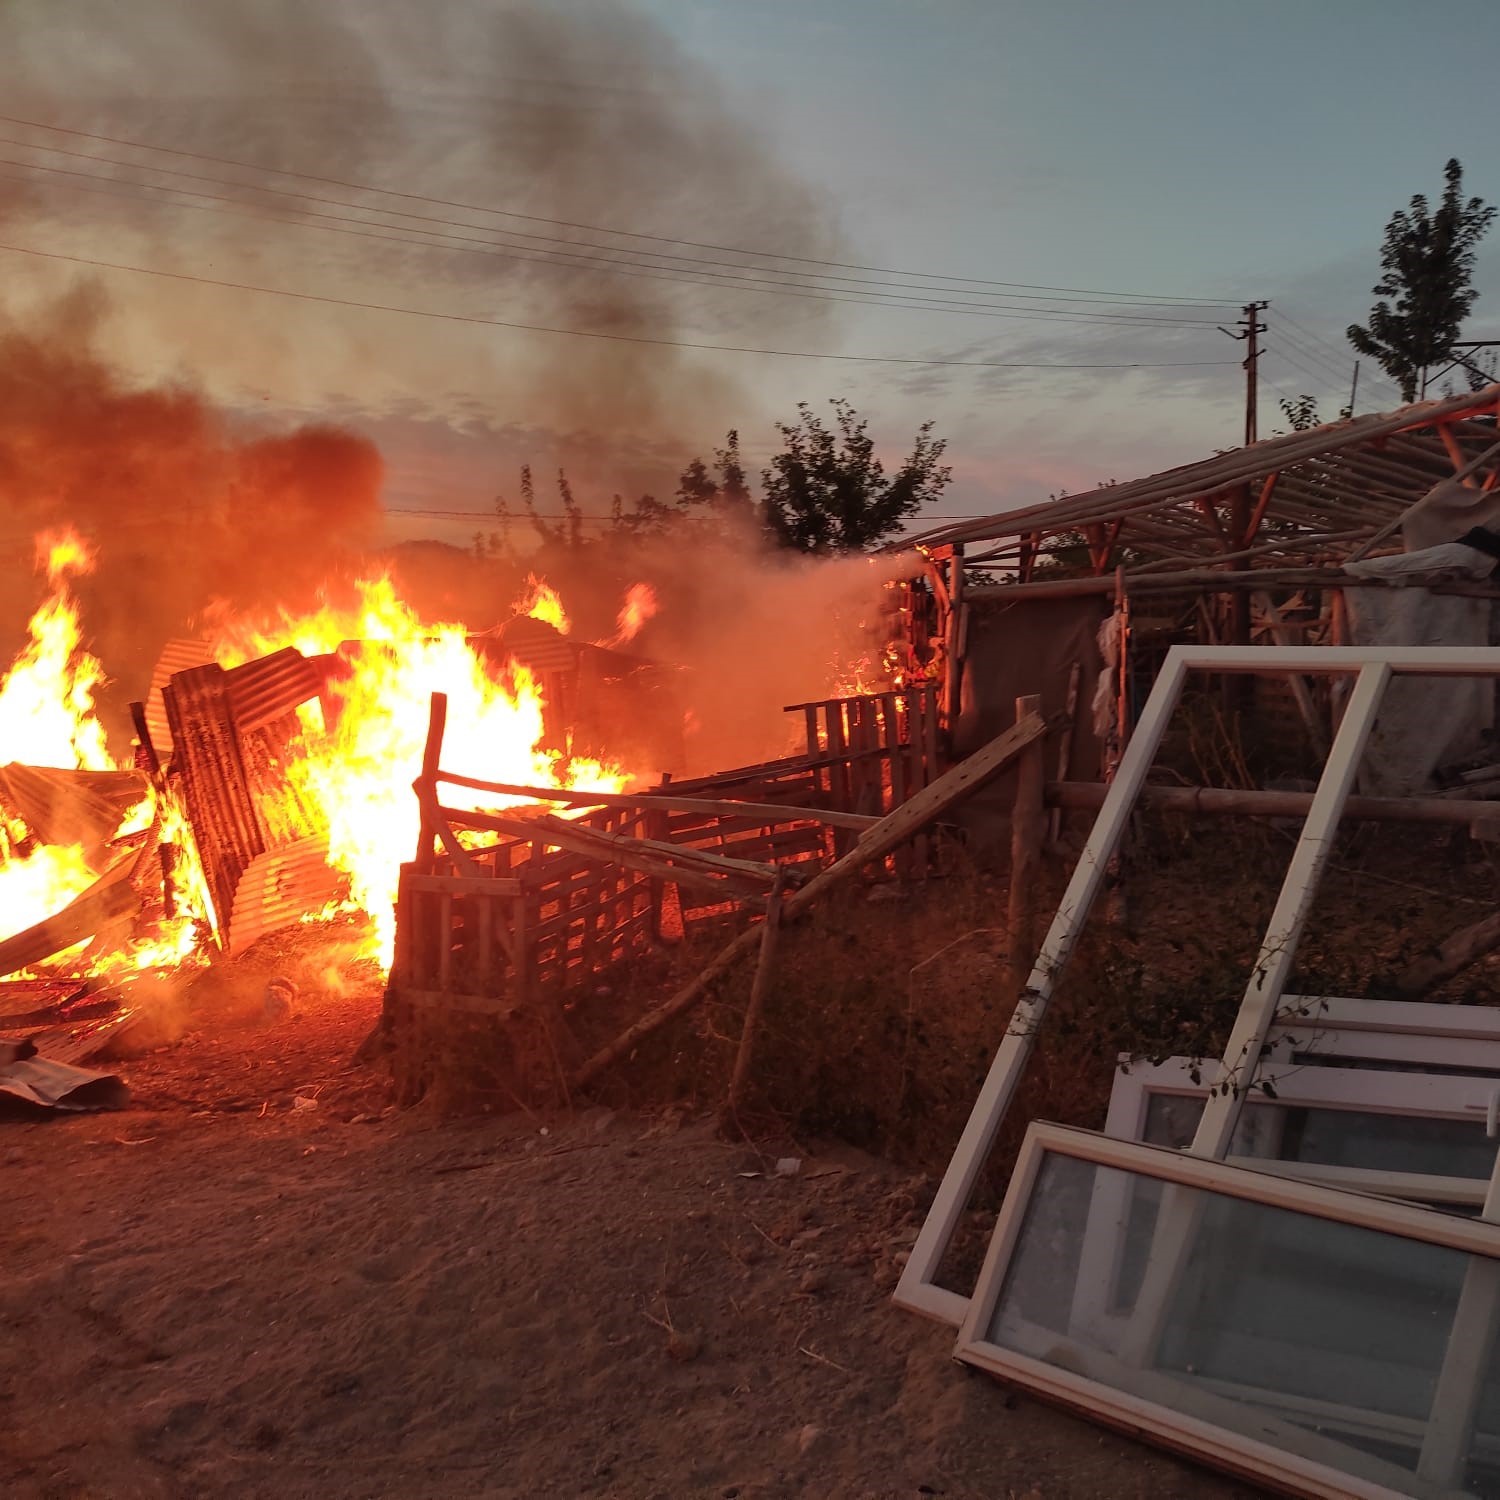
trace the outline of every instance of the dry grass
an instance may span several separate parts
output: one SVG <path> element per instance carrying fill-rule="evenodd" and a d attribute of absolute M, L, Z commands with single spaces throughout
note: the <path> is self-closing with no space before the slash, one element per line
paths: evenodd
<path fill-rule="evenodd" d="M 1006 882 L 959 856 L 947 876 L 906 887 L 854 888 L 825 903 L 784 934 L 777 976 L 759 1034 L 749 1101 L 736 1125 L 753 1136 L 832 1135 L 927 1172 L 942 1169 L 1013 1009 L 1004 984 Z M 998 1145 L 987 1197 L 1001 1186 L 1027 1119 L 1102 1126 L 1117 1057 L 1217 1056 L 1225 1043 L 1286 867 L 1293 834 L 1275 827 L 1164 816 L 1138 818 L 1117 899 L 1102 900 L 1057 991 L 1011 1119 Z M 1340 838 L 1298 957 L 1292 988 L 1304 992 L 1380 996 L 1404 964 L 1500 899 L 1500 874 L 1487 846 L 1448 833 L 1366 827 Z M 570 1105 L 561 1080 L 581 1060 L 702 968 L 724 940 L 722 932 L 641 957 L 553 1011 L 504 1028 L 476 1018 L 418 1037 L 420 1063 L 406 1065 L 447 1108 L 548 1109 Z M 755 965 L 748 959 L 699 1007 L 652 1036 L 594 1085 L 591 1097 L 617 1107 L 716 1111 L 723 1106 Z M 1485 1002 L 1492 996 L 1496 967 L 1482 963 L 1433 998 Z M 1045 925 L 1069 871 L 1058 861 L 1045 868 L 1038 904 Z"/>

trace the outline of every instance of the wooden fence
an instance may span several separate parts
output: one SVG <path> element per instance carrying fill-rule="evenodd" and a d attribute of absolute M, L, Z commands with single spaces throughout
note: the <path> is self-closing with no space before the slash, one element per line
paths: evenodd
<path fill-rule="evenodd" d="M 512 805 L 536 790 L 451 775 L 440 770 L 443 707 L 437 694 L 422 777 L 416 785 L 424 819 L 417 857 L 401 869 L 392 995 L 406 1001 L 505 1014 L 528 1002 L 559 997 L 660 938 L 681 936 L 761 905 L 778 869 L 794 884 L 846 850 L 860 831 L 935 779 L 940 772 L 936 694 L 920 691 L 797 705 L 807 727 L 808 754 L 665 785 L 641 794 L 544 793 L 549 799 L 588 808 L 565 821 Z M 897 851 L 898 870 L 909 875 L 926 869 L 924 847 Z M 503 811 L 468 812 L 440 800 L 443 788 L 462 788 L 468 801 Z"/>

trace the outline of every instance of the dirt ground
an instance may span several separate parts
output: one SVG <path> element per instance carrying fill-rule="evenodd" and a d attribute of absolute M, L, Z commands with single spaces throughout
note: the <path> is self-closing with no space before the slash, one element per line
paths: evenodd
<path fill-rule="evenodd" d="M 953 1500 L 1092 1500 L 1255 1493 L 1023 1397 L 950 1361 L 951 1332 L 893 1310 L 888 1295 L 932 1184 L 846 1147 L 807 1141 L 760 1150 L 722 1140 L 704 1118 L 583 1110 L 566 1117 L 441 1118 L 390 1108 L 383 1076 L 350 1061 L 379 1004 L 373 992 L 305 1004 L 300 1018 L 272 1022 L 252 1011 L 192 1030 L 173 1046 L 117 1066 L 135 1090 L 128 1112 L 0 1124 L 0 1494 L 51 1500 L 217 1497 L 676 1497 L 945 1496 Z M 774 1155 L 801 1154 L 797 1176 L 776 1176 Z"/>

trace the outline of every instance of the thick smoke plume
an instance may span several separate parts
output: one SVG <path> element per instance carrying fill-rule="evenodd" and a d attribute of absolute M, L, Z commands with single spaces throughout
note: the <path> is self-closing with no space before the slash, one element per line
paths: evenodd
<path fill-rule="evenodd" d="M 262 434 L 216 410 L 185 386 L 132 387 L 92 352 L 90 299 L 79 296 L 26 328 L 0 327 L 0 483 L 6 556 L 0 654 L 7 661 L 40 588 L 31 581 L 32 538 L 37 532 L 72 524 L 98 549 L 97 571 L 78 584 L 91 645 L 127 694 L 141 694 L 160 645 L 215 599 L 246 608 L 306 592 L 354 561 L 378 533 L 381 462 L 370 442 L 328 425 Z"/>
<path fill-rule="evenodd" d="M 85 624 L 124 701 L 143 691 L 159 647 L 215 600 L 234 611 L 311 608 L 319 585 L 378 568 L 382 466 L 368 436 L 400 432 L 402 503 L 446 508 L 442 455 L 467 442 L 493 452 L 495 492 L 526 462 L 567 468 L 587 494 L 670 492 L 683 462 L 729 428 L 758 421 L 752 400 L 718 361 L 670 342 L 824 342 L 824 304 L 734 287 L 738 256 L 680 242 L 773 247 L 789 255 L 837 257 L 841 249 L 823 203 L 765 150 L 755 126 L 726 107 L 722 85 L 658 23 L 617 0 L 484 0 L 416 7 L 405 0 L 131 0 L 11 0 L 1 77 L 9 115 L 319 177 L 323 182 L 12 125 L 0 180 L 0 237 L 17 245 L 174 272 L 180 281 L 77 268 L 1 253 L 9 273 L 0 294 L 0 501 L 11 569 L 0 610 L 0 656 L 7 656 L 35 595 L 21 570 L 36 529 L 71 520 L 97 545 L 100 567 L 84 589 Z M 869 564 L 791 565 L 749 538 L 721 538 L 690 550 L 666 543 L 558 578 L 572 608 L 594 609 L 604 639 L 625 586 L 644 577 L 663 597 L 640 647 L 683 666 L 698 724 L 691 755 L 697 769 L 779 752 L 780 704 L 830 692 L 836 648 L 856 656 L 880 595 Z M 503 618 L 516 582 L 445 551 L 425 559 L 442 614 L 484 628 Z M 290 289 L 325 297 L 596 331 L 651 343 L 549 336 L 231 291 L 192 277 Z M 367 192 L 337 183 L 389 186 L 422 199 Z M 679 237 L 649 244 L 620 228 Z"/>
<path fill-rule="evenodd" d="M 6 126 L 34 146 L 0 146 L 0 156 L 117 179 L 105 182 L 27 168 L 0 168 L 9 235 L 34 247 L 347 299 L 657 340 L 741 342 L 736 333 L 819 341 L 824 304 L 732 287 L 738 256 L 570 225 L 622 229 L 817 256 L 839 249 L 819 200 L 766 152 L 754 123 L 725 108 L 723 85 L 658 23 L 615 0 L 486 0 L 413 6 L 408 0 L 131 0 L 11 0 L 0 78 L 9 114 L 244 162 L 423 195 L 426 202 Z M 217 395 L 326 409 L 333 400 L 351 417 L 419 415 L 460 429 L 531 430 L 550 457 L 580 471 L 610 439 L 634 460 L 747 420 L 737 384 L 692 350 L 445 323 L 111 273 L 119 356 L 135 364 L 187 366 Z M 116 167 L 33 148 L 57 145 L 135 163 Z M 206 175 L 203 182 L 144 170 L 146 163 Z M 45 265 L 17 260 L 18 273 L 50 275 Z M 512 217 L 447 205 L 505 209 Z"/>

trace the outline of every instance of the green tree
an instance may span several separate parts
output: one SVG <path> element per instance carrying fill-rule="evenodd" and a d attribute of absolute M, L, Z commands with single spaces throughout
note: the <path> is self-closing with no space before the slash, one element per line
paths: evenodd
<path fill-rule="evenodd" d="M 683 511 L 706 505 L 722 515 L 749 514 L 754 508 L 754 500 L 748 484 L 740 452 L 738 431 L 729 430 L 724 448 L 716 449 L 712 466 L 695 457 L 680 475 L 677 492 L 677 504 Z"/>
<path fill-rule="evenodd" d="M 805 402 L 799 405 L 800 422 L 776 424 L 786 446 L 762 473 L 766 527 L 781 544 L 808 552 L 852 552 L 870 548 L 898 530 L 904 520 L 938 497 L 951 479 L 951 470 L 941 463 L 946 441 L 932 437 L 932 422 L 921 425 L 906 461 L 889 477 L 877 456 L 865 422 L 846 401 L 832 400 L 836 420 L 832 429 L 824 425 Z"/>
<path fill-rule="evenodd" d="M 1381 253 L 1382 277 L 1372 290 L 1379 300 L 1371 310 L 1368 326 L 1350 325 L 1346 335 L 1356 350 L 1375 361 L 1400 385 L 1404 401 L 1414 401 L 1430 367 L 1451 357 L 1463 323 L 1478 295 L 1471 285 L 1476 248 L 1498 211 L 1476 196 L 1465 200 L 1462 193 L 1462 169 L 1458 159 L 1450 159 L 1445 168 L 1446 185 L 1439 206 L 1431 213 L 1425 195 L 1413 195 L 1408 209 L 1397 211 L 1388 222 Z"/>

